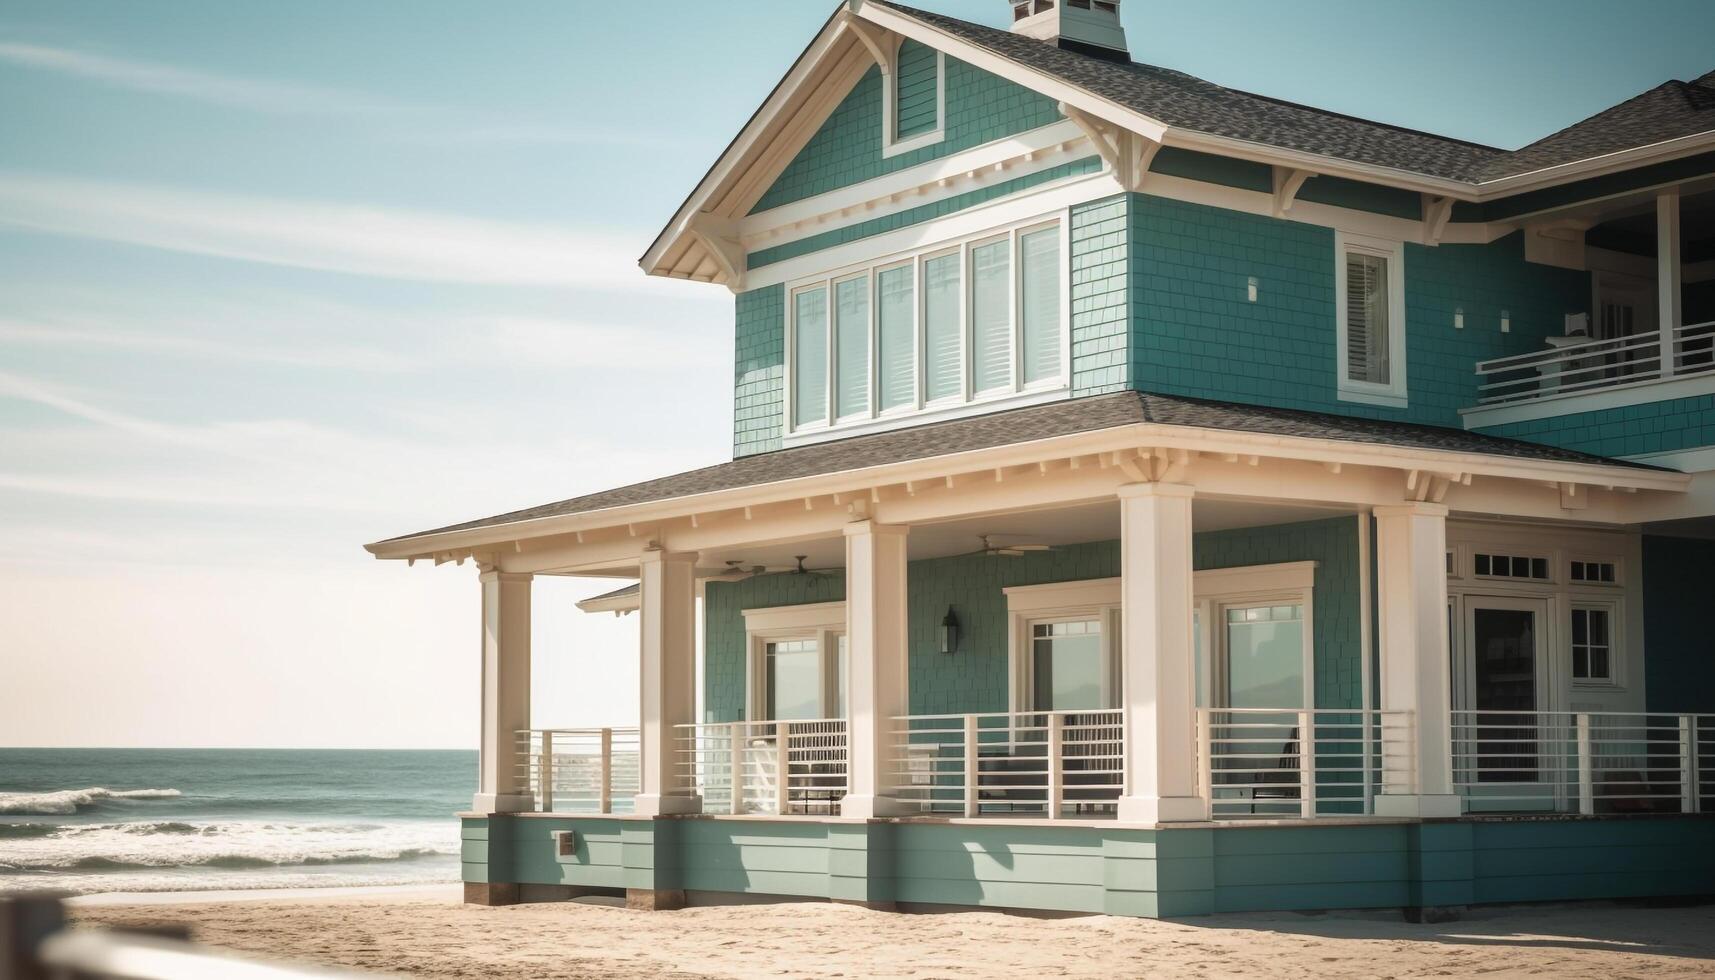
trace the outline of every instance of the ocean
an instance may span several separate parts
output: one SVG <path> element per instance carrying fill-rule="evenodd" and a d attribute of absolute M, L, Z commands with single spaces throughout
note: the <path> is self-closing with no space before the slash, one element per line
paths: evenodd
<path fill-rule="evenodd" d="M 476 782 L 477 755 L 467 751 L 309 750 L 0 749 L 0 891 L 52 888 L 76 893 L 412 884 L 456 881 L 459 876 L 459 824 L 452 814 L 468 808 Z"/>

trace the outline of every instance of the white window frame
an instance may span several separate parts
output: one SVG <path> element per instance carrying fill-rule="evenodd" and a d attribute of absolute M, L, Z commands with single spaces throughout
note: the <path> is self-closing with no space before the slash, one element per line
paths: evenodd
<path fill-rule="evenodd" d="M 1565 569 L 1557 567 L 1555 552 L 1530 546 L 1512 545 L 1502 542 L 1489 546 L 1476 546 L 1469 549 L 1466 559 L 1469 563 L 1471 579 L 1486 583 L 1511 583 L 1544 586 L 1555 585 L 1563 581 L 1563 574 L 1569 575 L 1569 563 Z M 1493 566 L 1492 561 L 1494 557 L 1521 558 L 1534 562 L 1543 561 L 1548 574 L 1546 578 L 1524 576 L 1496 575 L 1492 573 Z M 1476 568 L 1476 559 L 1481 555 L 1491 558 L 1491 573 L 1479 573 Z"/>
<path fill-rule="evenodd" d="M 1625 564 L 1620 557 L 1613 555 L 1599 555 L 1571 552 L 1564 556 L 1565 580 L 1571 589 L 1594 589 L 1606 591 L 1624 588 L 1626 583 L 1625 572 Z M 1585 579 L 1581 580 L 1573 578 L 1571 566 L 1575 561 L 1590 565 L 1608 564 L 1614 566 L 1614 579 L 1610 582 Z"/>
<path fill-rule="evenodd" d="M 828 410 L 826 416 L 834 427 L 854 420 L 872 418 L 877 409 L 879 385 L 875 370 L 879 318 L 877 309 L 879 294 L 876 269 L 860 269 L 828 280 Z M 865 337 L 866 403 L 864 410 L 842 416 L 838 414 L 841 381 L 838 372 L 840 366 L 839 345 L 839 314 L 838 291 L 845 284 L 867 278 L 867 284 Z"/>
<path fill-rule="evenodd" d="M 926 248 L 886 255 L 787 283 L 784 292 L 784 445 L 794 445 L 982 413 L 1000 407 L 1016 407 L 1069 397 L 1071 381 L 1071 303 L 1070 214 L 1064 208 L 970 236 L 934 243 Z M 1059 232 L 1059 374 L 1025 385 L 1023 379 L 1020 238 L 1051 227 Z M 973 274 L 971 257 L 973 248 L 1003 240 L 1009 242 L 1011 287 L 1007 292 L 1011 332 L 1010 384 L 980 394 L 975 390 Z M 885 412 L 880 412 L 879 343 L 879 273 L 907 264 L 913 265 L 915 360 L 913 401 Z M 955 253 L 959 255 L 960 281 L 961 390 L 957 396 L 927 401 L 927 297 L 925 269 L 929 260 Z M 837 284 L 862 276 L 869 278 L 869 411 L 837 418 Z M 797 296 L 820 288 L 827 291 L 827 345 L 825 421 L 800 424 L 795 420 Z"/>
<path fill-rule="evenodd" d="M 838 673 L 838 639 L 846 633 L 845 602 L 828 602 L 743 610 L 746 632 L 745 719 L 751 721 L 764 721 L 766 695 L 766 647 L 769 643 L 813 639 L 818 642 L 822 665 L 821 714 L 829 716 L 841 685 Z"/>
<path fill-rule="evenodd" d="M 882 157 L 886 159 L 942 142 L 946 137 L 946 57 L 944 52 L 936 49 L 936 126 L 931 130 L 900 140 L 898 136 L 898 103 L 897 96 L 899 65 L 899 47 L 905 40 L 900 37 L 891 52 L 892 66 L 883 72 L 882 96 L 883 136 Z"/>
<path fill-rule="evenodd" d="M 1616 691 L 1625 689 L 1624 652 L 1624 604 L 1617 595 L 1596 596 L 1574 593 L 1568 597 L 1566 607 L 1566 641 L 1564 649 L 1566 658 L 1566 675 L 1574 690 Z M 1575 674 L 1573 615 L 1576 610 L 1598 610 L 1606 613 L 1609 620 L 1608 653 L 1608 675 L 1604 678 L 1579 678 Z"/>
<path fill-rule="evenodd" d="M 1408 407 L 1406 339 L 1404 246 L 1402 242 L 1360 235 L 1335 230 L 1335 280 L 1337 397 L 1343 401 L 1386 407 Z M 1385 258 L 1388 263 L 1388 335 L 1390 375 L 1387 385 L 1350 379 L 1347 357 L 1348 313 L 1346 256 L 1349 252 Z"/>
<path fill-rule="evenodd" d="M 1316 650 L 1314 642 L 1314 576 L 1317 565 L 1315 561 L 1294 562 L 1204 570 L 1194 573 L 1193 598 L 1202 627 L 1198 636 L 1199 648 L 1196 652 L 1205 666 L 1197 696 L 1197 705 L 1205 707 L 1225 707 L 1212 704 L 1217 676 L 1224 676 L 1223 657 L 1226 643 L 1224 611 L 1229 608 L 1269 605 L 1300 605 L 1303 611 L 1302 620 L 1304 658 L 1303 703 L 1305 711 L 1315 709 L 1316 673 Z"/>
<path fill-rule="evenodd" d="M 1120 710 L 1123 706 L 1120 578 L 1111 578 L 1003 588 L 1008 608 L 1008 646 L 1010 703 L 1014 712 L 1034 713 L 1034 646 L 1031 628 L 1038 623 L 1097 619 L 1102 624 L 1103 700 L 1115 708 L 1091 710 Z"/>

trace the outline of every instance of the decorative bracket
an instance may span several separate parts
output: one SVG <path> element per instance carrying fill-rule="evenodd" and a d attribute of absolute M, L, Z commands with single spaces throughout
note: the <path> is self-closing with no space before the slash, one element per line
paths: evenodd
<path fill-rule="evenodd" d="M 843 17 L 843 25 L 865 46 L 885 77 L 893 75 L 900 40 L 899 36 L 863 20 L 848 11 Z"/>
<path fill-rule="evenodd" d="M 1285 217 L 1292 207 L 1296 197 L 1306 180 L 1315 175 L 1312 171 L 1275 166 L 1273 172 L 1272 214 L 1278 218 Z"/>
<path fill-rule="evenodd" d="M 1424 227 L 1424 243 L 1431 246 L 1438 245 L 1446 229 L 1454 202 L 1453 197 L 1422 194 L 1422 207 Z"/>
<path fill-rule="evenodd" d="M 1161 147 L 1161 143 L 1093 116 L 1063 102 L 1058 105 L 1061 113 L 1076 124 L 1090 140 L 1126 191 L 1136 192 L 1142 189 L 1154 157 Z"/>
<path fill-rule="evenodd" d="M 700 222 L 692 224 L 688 232 L 704 249 L 725 275 L 728 288 L 736 294 L 743 291 L 747 262 L 745 249 L 737 239 L 720 234 Z"/>

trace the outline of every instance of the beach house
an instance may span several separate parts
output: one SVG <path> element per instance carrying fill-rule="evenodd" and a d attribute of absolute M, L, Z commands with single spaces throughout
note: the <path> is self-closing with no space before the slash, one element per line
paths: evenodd
<path fill-rule="evenodd" d="M 475 565 L 482 610 L 480 787 L 463 822 L 466 899 L 490 904 L 619 889 L 643 909 L 735 895 L 1178 916 L 1214 911 L 1372 907 L 1446 909 L 1486 902 L 1715 893 L 1715 356 L 1715 73 L 1661 85 L 1518 150 L 1504 150 L 1253 94 L 1135 61 L 1116 0 L 993 0 L 1004 30 L 880 0 L 842 2 L 641 257 L 642 274 L 691 280 L 734 295 L 731 462 L 368 545 L 378 559 Z M 613 577 L 616 590 L 582 603 L 590 613 L 637 615 L 640 659 L 640 726 L 542 731 L 530 719 L 531 581 L 541 575 Z"/>

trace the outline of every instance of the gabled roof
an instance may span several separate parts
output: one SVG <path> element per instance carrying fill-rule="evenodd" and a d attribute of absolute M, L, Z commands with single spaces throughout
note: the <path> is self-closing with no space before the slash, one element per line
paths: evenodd
<path fill-rule="evenodd" d="M 873 63 L 850 26 L 859 21 L 894 30 L 1061 100 L 1078 110 L 1171 146 L 1185 147 L 1472 201 L 1486 200 L 1582 177 L 1606 168 L 1636 165 L 1673 155 L 1715 149 L 1715 71 L 1690 82 L 1672 81 L 1515 151 L 1358 118 L 1226 87 L 1174 70 L 1136 63 L 1120 63 L 998 29 L 884 0 L 849 0 L 841 4 L 639 261 L 647 273 L 731 284 L 742 278 L 743 256 L 732 227 L 809 137 L 851 83 Z"/>
<path fill-rule="evenodd" d="M 1619 467 L 1645 472 L 1666 472 L 1654 467 L 1549 446 L 1435 426 L 1130 391 L 1122 391 L 768 452 L 657 479 L 383 541 L 371 549 L 432 536 L 597 512 L 604 510 L 1018 444 L 1141 423 L 1223 432 L 1236 432 L 1477 455 L 1503 459 Z"/>

